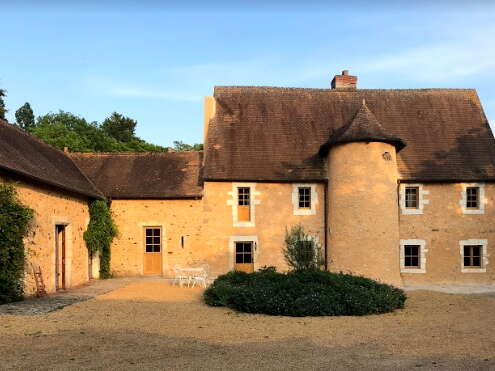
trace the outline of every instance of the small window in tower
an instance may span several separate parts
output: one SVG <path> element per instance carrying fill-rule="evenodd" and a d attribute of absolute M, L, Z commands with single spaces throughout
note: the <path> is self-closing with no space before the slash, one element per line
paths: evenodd
<path fill-rule="evenodd" d="M 299 199 L 298 204 L 300 209 L 301 208 L 307 209 L 311 208 L 311 187 L 299 187 L 298 189 Z"/>
<path fill-rule="evenodd" d="M 464 267 L 469 268 L 482 268 L 482 246 L 480 245 L 464 245 L 463 250 L 464 248 L 464 259 L 463 263 Z"/>
<path fill-rule="evenodd" d="M 467 187 L 466 190 L 466 208 L 471 209 L 478 209 L 479 207 L 479 195 L 480 191 L 479 187 Z"/>
<path fill-rule="evenodd" d="M 407 268 L 421 268 L 420 265 L 420 245 L 404 245 L 404 267 Z"/>
<path fill-rule="evenodd" d="M 419 187 L 406 187 L 405 190 L 405 204 L 406 208 L 415 209 L 419 208 Z"/>

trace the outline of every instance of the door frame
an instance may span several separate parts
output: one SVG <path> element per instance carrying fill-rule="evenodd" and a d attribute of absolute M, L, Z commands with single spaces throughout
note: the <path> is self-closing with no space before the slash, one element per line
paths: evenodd
<path fill-rule="evenodd" d="M 258 240 L 258 236 L 254 235 L 244 236 L 237 235 L 229 237 L 228 254 L 228 267 L 229 271 L 235 270 L 235 263 L 236 253 L 235 242 L 253 242 L 253 267 L 255 272 L 259 268 L 258 263 L 258 257 L 260 250 L 260 246 Z"/>
<path fill-rule="evenodd" d="M 160 229 L 160 271 L 157 275 L 163 275 L 164 267 L 163 268 L 164 262 L 164 251 L 165 245 L 164 240 L 165 228 L 160 224 L 153 223 L 151 224 L 143 224 L 141 229 L 142 231 L 142 245 L 141 247 L 143 256 L 142 263 L 142 275 L 155 275 L 153 274 L 145 274 L 145 257 L 147 253 L 146 250 L 146 228 L 155 228 Z"/>
<path fill-rule="evenodd" d="M 65 290 L 67 287 L 67 227 L 68 223 L 56 223 L 54 227 L 55 241 L 55 290 Z M 62 239 L 60 242 L 59 235 L 61 235 Z M 59 276 L 61 274 L 61 278 L 59 281 Z M 62 253 L 60 257 L 59 251 Z M 61 272 L 59 270 L 61 266 Z M 61 229 L 61 232 L 58 230 Z"/>

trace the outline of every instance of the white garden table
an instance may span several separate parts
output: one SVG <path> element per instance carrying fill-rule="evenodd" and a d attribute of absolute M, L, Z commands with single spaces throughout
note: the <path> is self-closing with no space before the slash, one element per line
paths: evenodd
<path fill-rule="evenodd" d="M 181 287 L 182 286 L 182 282 L 183 280 L 187 280 L 187 287 L 190 287 L 190 284 L 193 280 L 193 287 L 194 285 L 195 278 L 200 277 L 206 277 L 207 273 L 205 269 L 202 267 L 177 267 L 175 268 L 176 274 L 176 279 L 179 283 Z"/>

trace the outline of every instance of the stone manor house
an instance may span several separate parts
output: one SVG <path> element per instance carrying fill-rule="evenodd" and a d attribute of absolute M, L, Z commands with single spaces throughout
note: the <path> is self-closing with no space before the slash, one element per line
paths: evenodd
<path fill-rule="evenodd" d="M 64 153 L 45 144 L 7 123 L 0 123 L 0 181 L 15 182 L 21 201 L 36 211 L 34 226 L 25 242 L 29 263 L 41 266 L 48 292 L 84 283 L 98 274 L 98 256 L 89 259 L 83 236 L 89 221 L 88 200 L 107 199 L 120 234 L 113 242 L 111 268 L 115 275 L 172 275 L 173 267 L 208 263 L 212 277 L 234 269 L 252 271 L 264 266 L 274 266 L 283 271 L 286 267 L 282 252 L 286 228 L 300 223 L 324 248 L 326 269 L 360 274 L 400 286 L 431 284 L 495 284 L 495 278 L 495 219 L 495 142 L 476 91 L 471 89 L 437 89 L 373 90 L 357 88 L 357 78 L 346 71 L 332 79 L 331 88 L 317 89 L 265 87 L 215 87 L 213 96 L 204 98 L 204 152 L 132 153 Z M 29 269 L 26 274 L 26 293 L 32 293 L 34 285 Z"/>

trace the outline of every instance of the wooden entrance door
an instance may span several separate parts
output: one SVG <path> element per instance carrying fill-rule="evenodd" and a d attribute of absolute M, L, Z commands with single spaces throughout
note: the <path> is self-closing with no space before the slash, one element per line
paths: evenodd
<path fill-rule="evenodd" d="M 254 243 L 251 241 L 245 241 L 241 242 L 235 242 L 235 270 L 242 271 L 248 273 L 252 273 L 254 270 Z"/>
<path fill-rule="evenodd" d="M 146 275 L 157 275 L 162 274 L 162 232 L 161 227 L 145 227 L 144 258 L 144 264 L 143 273 Z"/>
<path fill-rule="evenodd" d="M 55 228 L 55 286 L 56 290 L 65 289 L 66 287 L 66 225 L 56 225 Z"/>

